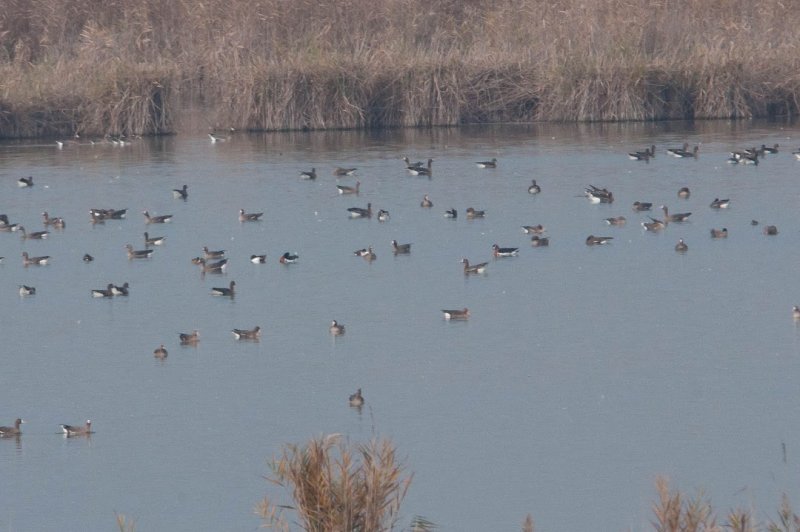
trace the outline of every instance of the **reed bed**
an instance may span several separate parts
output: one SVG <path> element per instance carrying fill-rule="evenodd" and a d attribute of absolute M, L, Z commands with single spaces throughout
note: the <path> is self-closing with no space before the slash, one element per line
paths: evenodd
<path fill-rule="evenodd" d="M 6 0 L 0 19 L 0 136 L 88 133 L 160 134 L 173 132 L 187 105 L 203 107 L 210 127 L 268 130 L 427 126 L 506 121 L 606 121 L 699 118 L 739 118 L 797 114 L 800 89 L 798 10 L 789 9 L 782 0 L 761 0 L 757 5 L 741 0 L 466 0 L 232 0 L 220 2 L 137 0 Z"/>

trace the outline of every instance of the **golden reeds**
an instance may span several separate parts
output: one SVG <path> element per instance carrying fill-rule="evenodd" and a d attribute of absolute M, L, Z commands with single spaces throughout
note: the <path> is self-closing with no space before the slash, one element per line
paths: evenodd
<path fill-rule="evenodd" d="M 785 8 L 783 0 L 762 0 L 756 10 L 744 0 L 713 2 L 702 0 L 472 0 L 336 0 L 230 0 L 224 3 L 144 0 L 7 0 L 0 15 L 0 136 L 85 133 L 158 134 L 172 131 L 186 105 L 204 107 L 209 127 L 261 130 L 451 125 L 472 122 L 551 120 L 572 121 L 652 120 L 678 118 L 735 118 L 798 113 L 799 75 L 800 11 Z"/>

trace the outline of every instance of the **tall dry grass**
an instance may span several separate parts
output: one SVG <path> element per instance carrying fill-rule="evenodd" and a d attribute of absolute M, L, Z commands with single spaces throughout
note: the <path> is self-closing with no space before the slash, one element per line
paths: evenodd
<path fill-rule="evenodd" d="M 277 504 L 266 498 L 256 507 L 256 512 L 264 521 L 265 526 L 288 531 L 289 525 L 284 513 L 285 509 L 291 509 L 304 530 L 319 532 L 352 531 L 373 532 L 393 530 L 399 516 L 399 509 L 412 479 L 412 475 L 405 475 L 402 467 L 397 461 L 393 444 L 387 440 L 376 440 L 364 445 L 350 445 L 337 434 L 312 439 L 304 446 L 286 445 L 280 457 L 272 460 L 269 481 L 287 490 L 291 496 L 294 505 L 286 506 Z"/>
<path fill-rule="evenodd" d="M 135 0 L 6 0 L 0 14 L 0 136 L 73 132 L 155 134 L 173 131 L 181 110 L 190 102 L 207 107 L 207 125 L 255 130 L 450 125 L 470 122 L 551 120 L 572 121 L 649 120 L 676 118 L 734 118 L 797 113 L 800 88 L 798 61 L 800 10 L 789 9 L 784 0 L 761 0 L 755 5 L 744 0 L 317 0 L 229 0 L 225 2 Z"/>

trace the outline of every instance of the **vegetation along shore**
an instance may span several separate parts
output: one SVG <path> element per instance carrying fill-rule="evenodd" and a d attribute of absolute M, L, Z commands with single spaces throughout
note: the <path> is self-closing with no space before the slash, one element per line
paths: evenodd
<path fill-rule="evenodd" d="M 427 126 L 506 121 L 601 121 L 760 117 L 797 114 L 800 89 L 798 13 L 779 0 L 706 2 L 702 0 L 340 0 L 322 3 L 315 0 L 231 0 L 224 2 L 137 0 L 7 0 L 0 15 L 0 137 L 124 134 L 153 135 L 178 133 L 181 113 L 190 107 L 201 108 L 208 127 L 259 131 L 272 130 Z"/>

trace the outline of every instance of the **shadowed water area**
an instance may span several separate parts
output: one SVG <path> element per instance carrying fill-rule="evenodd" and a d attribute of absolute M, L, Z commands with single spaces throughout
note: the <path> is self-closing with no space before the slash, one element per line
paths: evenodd
<path fill-rule="evenodd" d="M 22 437 L 0 439 L 0 530 L 113 530 L 115 511 L 135 520 L 140 530 L 255 530 L 260 524 L 252 509 L 263 496 L 291 505 L 289 495 L 262 479 L 282 445 L 333 432 L 360 443 L 378 435 L 391 438 L 414 480 L 401 509 L 400 529 L 420 514 L 446 530 L 517 530 L 528 512 L 539 530 L 650 530 L 657 474 L 693 496 L 701 489 L 720 513 L 735 507 L 754 508 L 761 521 L 774 517 L 783 492 L 797 500 L 800 334 L 791 307 L 800 303 L 797 282 L 800 236 L 798 221 L 800 128 L 787 124 L 715 122 L 577 126 L 502 126 L 453 129 L 234 135 L 220 143 L 203 136 L 135 140 L 128 146 L 20 142 L 0 144 L 0 211 L 30 232 L 42 230 L 42 211 L 67 221 L 44 240 L 23 240 L 18 232 L 0 233 L 0 300 L 4 305 L 0 381 L 0 425 L 23 417 Z M 227 252 L 226 273 L 204 275 L 190 260 L 206 247 Z M 727 164 L 731 150 L 780 143 L 780 150 L 754 165 Z M 660 206 L 693 215 L 654 234 L 640 225 L 663 216 Z M 144 249 L 144 232 L 166 238 L 149 259 L 129 259 L 124 246 Z M 126 219 L 90 223 L 91 208 L 128 209 Z M 590 184 L 613 191 L 614 203 L 591 204 L 583 194 Z M 521 226 L 543 224 L 550 246 L 534 248 Z M 65 439 L 58 424 L 82 425 L 90 418 L 94 435 Z M 431 177 L 409 175 L 402 158 L 433 162 Z M 92 297 L 91 290 L 129 282 L 129 296 Z M 700 146 L 698 158 L 677 159 L 665 152 L 686 142 Z M 23 267 L 21 252 L 52 256 L 49 265 Z M 655 144 L 657 156 L 648 162 L 630 161 L 627 154 Z M 261 341 L 236 340 L 231 330 L 261 327 Z M 485 274 L 465 276 L 461 259 L 488 263 Z M 468 308 L 469 320 L 446 321 L 441 310 Z M 494 245 L 520 248 L 516 257 L 492 258 Z M 361 387 L 366 402 L 360 411 L 348 406 L 348 397 Z M 146 224 L 143 212 L 174 216 L 169 224 Z M 373 208 L 372 219 L 350 219 L 348 207 Z M 178 334 L 199 330 L 197 345 L 180 346 Z M 233 282 L 235 297 L 214 297 L 211 290 Z M 586 246 L 587 235 L 614 237 L 606 246 Z M 393 255 L 391 241 L 412 244 L 410 254 Z M 239 222 L 239 209 L 264 215 L 256 222 Z M 372 245 L 377 260 L 369 262 L 353 252 Z M 340 195 L 336 185 L 353 186 L 360 181 L 359 195 Z M 335 167 L 358 167 L 354 176 L 335 177 Z M 634 201 L 654 203 L 652 212 L 633 212 Z M 347 332 L 334 338 L 328 329 L 334 318 Z M 295 264 L 278 263 L 284 251 L 300 255 Z M 485 210 L 485 218 L 468 220 L 465 208 Z M 729 209 L 711 209 L 714 198 L 730 199 Z M 712 240 L 710 230 L 725 227 L 729 237 Z M 34 187 L 19 188 L 17 179 L 33 175 Z M 604 219 L 622 215 L 625 226 L 609 226 Z M 18 295 L 22 284 L 37 288 L 33 296 Z M 153 353 L 163 343 L 169 355 L 161 361 Z M 532 178 L 542 187 L 539 195 L 528 194 Z M 689 245 L 686 254 L 673 250 L 680 238 Z M 249 256 L 266 253 L 266 263 L 252 264 Z M 493 170 L 474 164 L 497 158 Z M 186 183 L 186 201 L 172 195 Z M 692 190 L 689 199 L 677 198 L 684 185 Z M 774 237 L 763 234 L 767 224 L 779 228 Z M 377 221 L 380 208 L 389 211 L 389 221 Z M 315 167 L 317 179 L 300 178 Z M 419 206 L 426 193 L 434 207 Z"/>

